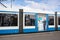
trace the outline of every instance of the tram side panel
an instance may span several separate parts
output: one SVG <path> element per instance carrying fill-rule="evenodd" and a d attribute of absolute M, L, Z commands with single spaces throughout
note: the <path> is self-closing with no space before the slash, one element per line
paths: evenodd
<path fill-rule="evenodd" d="M 57 18 L 58 22 L 57 20 L 58 30 L 60 30 L 60 14 L 57 14 Z"/>
<path fill-rule="evenodd" d="M 48 14 L 48 29 L 47 27 L 48 31 L 51 31 L 55 30 L 55 15 L 53 14 Z"/>
<path fill-rule="evenodd" d="M 37 29 L 37 27 L 35 25 L 36 21 L 35 23 L 36 17 L 35 13 L 24 13 L 23 16 L 23 31 L 24 33 L 33 32 L 38 32 Z"/>
<path fill-rule="evenodd" d="M 18 33 L 19 32 L 18 19 L 18 14 L 12 13 L 2 13 L 1 11 L 0 16 L 0 34 L 7 34 Z"/>

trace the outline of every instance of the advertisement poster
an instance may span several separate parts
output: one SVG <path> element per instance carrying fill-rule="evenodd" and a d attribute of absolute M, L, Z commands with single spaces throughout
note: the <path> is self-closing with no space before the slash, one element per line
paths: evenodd
<path fill-rule="evenodd" d="M 38 15 L 38 30 L 40 31 L 44 31 L 46 28 L 46 16 L 44 15 Z"/>

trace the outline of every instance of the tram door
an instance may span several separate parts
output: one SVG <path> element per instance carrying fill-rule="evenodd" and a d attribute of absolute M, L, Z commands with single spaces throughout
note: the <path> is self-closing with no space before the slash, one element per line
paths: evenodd
<path fill-rule="evenodd" d="M 45 31 L 46 29 L 46 15 L 44 14 L 38 14 L 37 17 L 37 21 L 38 25 L 37 23 L 38 31 Z"/>
<path fill-rule="evenodd" d="M 55 15 L 53 14 L 48 14 L 48 30 L 51 31 L 55 30 Z"/>

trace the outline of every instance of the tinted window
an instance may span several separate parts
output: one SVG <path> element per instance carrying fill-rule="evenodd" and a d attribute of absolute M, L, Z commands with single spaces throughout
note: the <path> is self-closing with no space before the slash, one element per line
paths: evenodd
<path fill-rule="evenodd" d="M 0 26 L 17 26 L 18 22 L 18 18 L 17 14 L 0 14 Z"/>
<path fill-rule="evenodd" d="M 54 25 L 54 16 L 49 16 L 49 25 Z"/>
<path fill-rule="evenodd" d="M 25 15 L 25 26 L 35 26 L 35 15 Z"/>
<path fill-rule="evenodd" d="M 58 17 L 58 25 L 60 25 L 60 17 Z"/>

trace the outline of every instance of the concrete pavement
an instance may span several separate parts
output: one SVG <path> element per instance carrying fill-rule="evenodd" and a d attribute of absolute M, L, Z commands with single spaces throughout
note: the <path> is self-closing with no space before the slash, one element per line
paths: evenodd
<path fill-rule="evenodd" d="M 48 32 L 36 33 L 25 34 L 21 34 L 11 35 L 6 35 L 0 36 L 0 40 L 60 40 L 60 31 L 55 31 L 53 32 Z"/>

